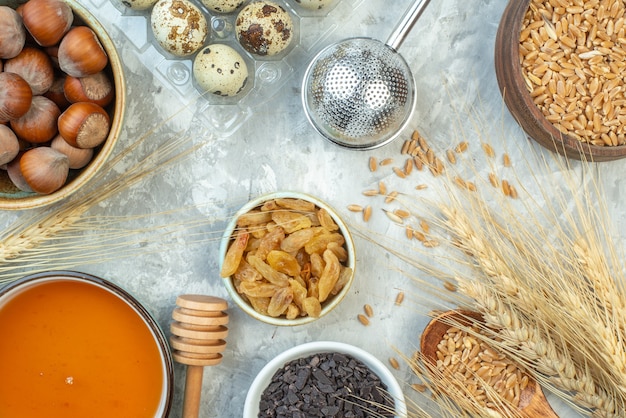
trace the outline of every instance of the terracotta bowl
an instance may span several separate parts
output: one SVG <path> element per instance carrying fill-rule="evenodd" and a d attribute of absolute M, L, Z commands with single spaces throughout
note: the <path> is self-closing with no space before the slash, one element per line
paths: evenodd
<path fill-rule="evenodd" d="M 345 343 L 329 341 L 320 341 L 301 344 L 291 348 L 279 354 L 266 364 L 256 376 L 249 389 L 245 400 L 243 418 L 256 418 L 259 414 L 261 396 L 270 383 L 275 373 L 285 365 L 291 361 L 323 353 L 336 353 L 347 354 L 360 361 L 376 374 L 387 387 L 387 393 L 394 401 L 395 417 L 407 417 L 407 408 L 403 391 L 395 377 L 385 365 L 372 354 L 358 347 Z"/>
<path fill-rule="evenodd" d="M 125 416 L 145 416 L 166 418 L 170 412 L 174 390 L 173 360 L 166 337 L 156 321 L 142 304 L 126 291 L 110 281 L 86 274 L 72 271 L 52 271 L 27 276 L 0 288 L 0 331 L 13 336 L 14 340 L 11 344 L 0 344 L 0 365 L 5 381 L 0 391 L 0 415 L 26 417 L 51 415 L 102 417 Z"/>
<path fill-rule="evenodd" d="M 626 157 L 626 145 L 610 146 L 593 145 L 561 132 L 543 114 L 532 98 L 523 75 L 520 63 L 520 36 L 524 16 L 530 6 L 530 0 L 510 0 L 504 12 L 497 32 L 495 46 L 495 68 L 498 84 L 506 105 L 511 113 L 529 137 L 546 148 L 574 159 L 583 159 L 596 162 L 614 160 Z"/>
<path fill-rule="evenodd" d="M 348 280 L 340 291 L 334 295 L 330 295 L 326 300 L 321 303 L 321 312 L 319 317 L 305 316 L 299 316 L 290 320 L 284 315 L 273 317 L 255 310 L 246 297 L 240 294 L 237 290 L 232 276 L 223 278 L 223 282 L 231 298 L 242 310 L 254 318 L 266 323 L 274 325 L 287 326 L 301 325 L 310 323 L 328 314 L 346 297 L 353 281 L 356 262 L 354 243 L 350 232 L 346 224 L 328 204 L 312 196 L 303 193 L 293 192 L 276 192 L 257 197 L 246 204 L 233 216 L 226 228 L 220 246 L 220 270 L 224 262 L 224 258 L 236 232 L 239 218 L 254 209 L 258 208 L 268 201 L 285 198 L 298 199 L 313 203 L 316 207 L 325 209 L 331 216 L 345 240 L 343 247 L 347 253 L 347 260 L 342 264 L 352 270 Z"/>
<path fill-rule="evenodd" d="M 64 0 L 73 9 L 75 22 L 87 25 L 96 33 L 109 58 L 109 63 L 106 69 L 115 87 L 115 97 L 113 101 L 106 109 L 110 116 L 111 126 L 108 136 L 104 143 L 96 148 L 92 159 L 88 165 L 78 170 L 71 170 L 65 185 L 51 194 L 43 195 L 30 192 L 24 192 L 16 188 L 9 178 L 5 170 L 0 170 L 0 209 L 11 210 L 20 210 L 46 206 L 64 199 L 83 187 L 104 165 L 114 148 L 119 137 L 125 112 L 126 93 L 125 88 L 125 79 L 122 65 L 115 46 L 107 31 L 93 15 L 77 0 Z M 7 5 L 15 8 L 26 1 L 23 0 L 0 0 L 0 5 Z"/>

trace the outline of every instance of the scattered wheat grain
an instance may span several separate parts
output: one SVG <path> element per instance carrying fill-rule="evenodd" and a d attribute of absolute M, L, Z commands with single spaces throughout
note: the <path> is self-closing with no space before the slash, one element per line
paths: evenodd
<path fill-rule="evenodd" d="M 394 201 L 397 197 L 399 193 L 400 192 L 394 191 L 390 192 L 385 198 L 385 203 L 389 204 L 390 203 Z"/>
<path fill-rule="evenodd" d="M 393 167 L 392 169 L 395 174 L 399 177 L 402 178 L 406 178 L 407 176 L 407 174 L 401 169 L 397 167 Z"/>
<path fill-rule="evenodd" d="M 405 296 L 404 292 L 398 292 L 395 299 L 395 305 L 401 305 L 404 300 Z"/>
<path fill-rule="evenodd" d="M 413 169 L 414 165 L 412 159 L 407 159 L 406 161 L 405 159 L 404 169 L 403 171 L 405 176 L 409 176 L 411 173 Z"/>
<path fill-rule="evenodd" d="M 386 184 L 382 181 L 379 181 L 378 186 L 378 190 L 379 194 L 383 195 L 387 195 L 387 188 Z"/>
<path fill-rule="evenodd" d="M 454 152 L 454 151 L 449 149 L 449 150 L 446 151 L 446 155 L 448 160 L 451 164 L 456 164 L 456 156 Z"/>
<path fill-rule="evenodd" d="M 487 157 L 492 158 L 495 156 L 495 152 L 493 148 L 490 144 L 486 143 L 482 143 L 481 146 L 484 152 Z"/>
<path fill-rule="evenodd" d="M 511 195 L 511 191 L 509 182 L 505 179 L 503 179 L 501 183 L 502 192 L 503 192 L 505 196 L 509 196 Z"/>
<path fill-rule="evenodd" d="M 424 163 L 423 163 L 422 159 L 417 156 L 416 156 L 414 157 L 413 158 L 413 162 L 415 166 L 418 171 L 421 171 L 423 168 Z"/>
<path fill-rule="evenodd" d="M 411 216 L 410 212 L 404 209 L 402 209 L 398 208 L 393 211 L 394 214 L 400 218 L 405 219 L 409 218 Z"/>
<path fill-rule="evenodd" d="M 425 138 L 420 135 L 417 140 L 420 148 L 425 152 L 427 152 L 430 148 Z"/>
<path fill-rule="evenodd" d="M 399 224 L 403 224 L 403 222 L 404 222 L 402 218 L 394 213 L 394 212 L 383 209 L 383 211 L 392 222 Z"/>
<path fill-rule="evenodd" d="M 377 169 L 378 165 L 375 157 L 370 157 L 369 160 L 369 168 L 370 172 L 375 172 Z"/>
<path fill-rule="evenodd" d="M 358 314 L 357 317 L 360 323 L 365 326 L 368 326 L 370 323 L 369 319 L 364 315 L 362 314 Z"/>
<path fill-rule="evenodd" d="M 363 219 L 366 223 L 367 222 L 370 220 L 372 213 L 372 209 L 370 205 L 368 205 L 364 208 L 363 213 Z"/>
<path fill-rule="evenodd" d="M 361 205 L 355 204 L 351 204 L 347 206 L 348 210 L 352 212 L 361 212 L 363 211 L 363 207 Z"/>
<path fill-rule="evenodd" d="M 404 155 L 408 153 L 409 152 L 409 148 L 410 146 L 411 140 L 405 140 L 401 149 L 401 154 Z"/>
<path fill-rule="evenodd" d="M 389 363 L 394 369 L 398 370 L 400 369 L 400 365 L 398 361 L 395 357 L 390 357 L 389 359 Z"/>
<path fill-rule="evenodd" d="M 506 167 L 511 167 L 511 160 L 509 154 L 505 153 L 503 155 L 503 165 Z"/>
<path fill-rule="evenodd" d="M 365 313 L 368 318 L 372 318 L 374 315 L 373 309 L 371 305 L 367 304 L 365 304 L 363 308 Z"/>
<path fill-rule="evenodd" d="M 499 182 L 497 177 L 496 174 L 490 172 L 488 176 L 490 184 L 495 188 L 498 188 L 499 186 Z"/>
<path fill-rule="evenodd" d="M 469 145 L 468 142 L 464 141 L 461 141 L 455 148 L 455 152 L 459 153 L 463 153 L 464 152 L 468 149 Z"/>
<path fill-rule="evenodd" d="M 454 284 L 448 281 L 444 281 L 443 285 L 445 289 L 451 292 L 456 292 L 457 290 L 457 286 Z"/>
<path fill-rule="evenodd" d="M 426 235 L 423 233 L 419 231 L 413 230 L 413 237 L 419 241 L 423 243 L 427 241 Z"/>
<path fill-rule="evenodd" d="M 379 165 L 381 166 L 385 166 L 389 165 L 393 163 L 393 159 L 391 158 L 384 158 L 384 159 L 380 161 Z"/>

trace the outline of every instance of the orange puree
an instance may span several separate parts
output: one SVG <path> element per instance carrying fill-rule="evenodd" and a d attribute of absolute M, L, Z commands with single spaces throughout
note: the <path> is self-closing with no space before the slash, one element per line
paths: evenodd
<path fill-rule="evenodd" d="M 106 417 L 151 418 L 155 416 L 163 390 L 164 375 L 161 357 L 155 338 L 145 323 L 130 306 L 117 296 L 97 286 L 77 281 L 59 279 L 39 283 L 16 295 L 0 308 L 0 417 L 17 418 L 87 417 L 92 418 Z"/>

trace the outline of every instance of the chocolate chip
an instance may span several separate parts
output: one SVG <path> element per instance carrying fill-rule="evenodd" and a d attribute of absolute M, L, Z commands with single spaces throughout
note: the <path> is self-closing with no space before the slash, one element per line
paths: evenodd
<path fill-rule="evenodd" d="M 386 386 L 374 372 L 362 362 L 348 355 L 340 353 L 321 353 L 288 362 L 274 374 L 270 383 L 261 396 L 259 417 L 296 418 L 335 417 L 352 418 L 374 416 L 378 417 L 393 416 L 394 401 L 386 395 Z"/>

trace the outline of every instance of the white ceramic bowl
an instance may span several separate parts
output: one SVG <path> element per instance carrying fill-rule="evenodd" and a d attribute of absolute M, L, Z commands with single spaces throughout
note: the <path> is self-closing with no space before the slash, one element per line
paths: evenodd
<path fill-rule="evenodd" d="M 148 414 L 155 418 L 166 418 L 170 412 L 174 390 L 173 361 L 167 339 L 158 324 L 146 309 L 135 298 L 118 286 L 106 280 L 87 274 L 69 271 L 53 271 L 27 276 L 0 288 L 0 330 L 3 335 L 9 333 L 14 336 L 14 343 L 0 347 L 0 370 L 14 389 L 0 391 L 0 398 L 14 390 L 20 391 L 20 401 L 10 405 L 0 400 L 0 415 L 27 416 L 39 416 L 63 409 L 65 414 L 88 416 L 135 416 Z"/>
<path fill-rule="evenodd" d="M 239 217 L 267 201 L 279 198 L 292 198 L 305 200 L 314 203 L 317 207 L 325 209 L 332 217 L 345 239 L 345 248 L 348 254 L 348 260 L 344 265 L 352 269 L 352 274 L 349 280 L 338 294 L 331 296 L 323 303 L 320 318 L 332 311 L 346 296 L 353 281 L 356 262 L 354 242 L 346 223 L 341 219 L 333 208 L 319 199 L 304 193 L 294 192 L 275 192 L 260 196 L 248 202 L 234 215 L 226 227 L 220 246 L 220 270 Z M 239 307 L 252 317 L 269 324 L 283 326 L 303 325 L 320 319 L 304 315 L 294 319 L 287 319 L 283 317 L 273 317 L 259 313 L 237 292 L 231 278 L 223 278 L 223 282 L 230 296 Z"/>
<path fill-rule="evenodd" d="M 349 355 L 361 361 L 375 373 L 387 387 L 388 394 L 395 400 L 396 417 L 404 417 L 408 414 L 403 392 L 397 380 L 386 366 L 373 355 L 362 349 L 346 343 L 327 341 L 318 341 L 299 345 L 285 351 L 275 357 L 257 374 L 248 391 L 244 405 L 243 418 L 257 418 L 259 413 L 259 407 L 261 396 L 276 372 L 288 362 L 320 353 L 336 352 Z"/>

